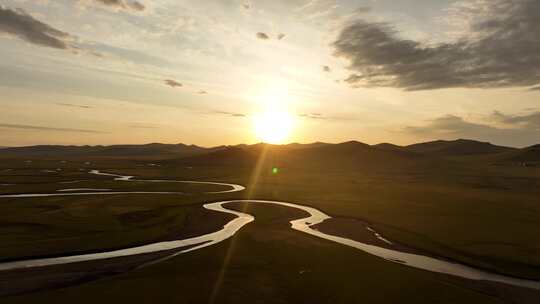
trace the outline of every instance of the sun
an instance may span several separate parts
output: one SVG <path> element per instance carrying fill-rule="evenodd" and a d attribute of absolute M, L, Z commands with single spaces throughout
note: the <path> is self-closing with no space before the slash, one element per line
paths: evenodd
<path fill-rule="evenodd" d="M 260 141 L 271 144 L 282 144 L 286 142 L 292 134 L 297 122 L 297 117 L 294 113 L 296 98 L 290 92 L 289 87 L 290 83 L 283 79 L 275 78 L 277 79 L 269 79 L 254 89 L 254 91 L 248 93 L 249 98 L 255 105 L 255 112 L 252 116 L 253 129 L 256 137 Z"/>
<path fill-rule="evenodd" d="M 291 134 L 294 128 L 295 123 L 294 116 L 289 112 L 282 110 L 267 110 L 253 116 L 253 122 L 255 134 L 260 141 L 271 144 L 282 144 Z"/>

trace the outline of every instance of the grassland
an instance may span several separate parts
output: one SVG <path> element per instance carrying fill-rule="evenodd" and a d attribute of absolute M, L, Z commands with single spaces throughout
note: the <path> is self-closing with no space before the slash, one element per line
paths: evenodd
<path fill-rule="evenodd" d="M 60 188 L 58 182 L 85 179 L 78 187 L 147 191 L 182 191 L 189 195 L 137 195 L 38 198 L 26 199 L 1 199 L 0 232 L 0 259 L 5 260 L 31 256 L 43 256 L 117 248 L 211 231 L 227 221 L 223 216 L 203 212 L 200 207 L 204 202 L 236 198 L 272 199 L 314 206 L 333 216 L 360 219 L 369 223 L 387 238 L 419 250 L 493 271 L 518 277 L 540 279 L 540 171 L 538 167 L 495 166 L 468 160 L 425 163 L 407 168 L 391 167 L 299 166 L 269 162 L 262 165 L 256 177 L 253 166 L 221 165 L 205 166 L 163 161 L 158 167 L 119 159 L 95 161 L 89 166 L 79 159 L 60 164 L 58 160 L 11 161 L 0 164 L 0 183 L 10 183 L 16 186 L 0 186 L 0 193 L 31 193 L 52 192 Z M 289 230 L 287 220 L 298 217 L 298 212 L 278 207 L 252 207 L 247 211 L 257 216 L 256 222 L 247 226 L 233 240 L 148 267 L 80 285 L 1 299 L 4 303 L 67 302 L 88 303 L 130 301 L 136 303 L 244 303 L 248 302 L 261 303 L 502 303 L 510 301 L 520 303 L 536 303 L 540 293 L 498 286 L 481 286 L 449 277 L 392 264 L 366 254 Z M 249 187 L 244 193 L 204 195 L 207 186 L 140 184 L 113 182 L 108 177 L 91 176 L 85 173 L 89 167 L 147 178 L 208 180 L 238 183 Z M 46 173 L 41 170 L 61 168 L 57 173 Z M 280 167 L 279 173 L 273 174 L 271 168 Z M 76 188 L 71 184 L 60 184 L 66 188 Z"/>

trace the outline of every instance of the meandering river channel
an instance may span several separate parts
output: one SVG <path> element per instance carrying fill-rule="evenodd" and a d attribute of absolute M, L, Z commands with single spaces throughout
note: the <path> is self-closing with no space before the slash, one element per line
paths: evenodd
<path fill-rule="evenodd" d="M 258 204 L 267 204 L 299 209 L 309 214 L 307 217 L 290 221 L 292 229 L 320 238 L 357 249 L 390 262 L 428 271 L 450 275 L 471 280 L 488 281 L 540 290 L 540 282 L 510 277 L 490 272 L 454 262 L 423 255 L 409 253 L 368 244 L 342 237 L 321 232 L 312 227 L 332 218 L 319 210 L 312 207 L 286 202 L 258 200 L 231 200 L 204 204 L 203 208 L 217 212 L 232 214 L 236 217 L 228 222 L 221 230 L 195 237 L 179 240 L 159 242 L 135 247 L 96 253 L 64 256 L 60 257 L 32 259 L 0 263 L 0 271 L 23 269 L 123 257 L 164 251 L 177 250 L 173 256 L 193 251 L 216 244 L 228 239 L 238 232 L 245 225 L 255 220 L 252 215 L 225 208 L 227 204 L 240 202 Z M 104 189 L 91 189 L 92 192 L 80 192 L 88 189 L 63 189 L 61 193 L 19 194 L 0 195 L 0 198 L 28 198 L 58 196 L 141 194 L 183 194 L 180 192 L 154 192 L 138 191 L 134 192 L 108 191 L 99 191 Z M 189 183 L 206 184 L 226 187 L 230 189 L 206 193 L 225 193 L 241 191 L 246 189 L 240 185 L 225 183 L 197 181 L 153 180 L 134 179 L 134 177 L 101 172 L 97 170 L 93 170 L 88 173 L 99 175 L 110 176 L 119 181 L 127 182 L 131 181 L 146 182 Z"/>

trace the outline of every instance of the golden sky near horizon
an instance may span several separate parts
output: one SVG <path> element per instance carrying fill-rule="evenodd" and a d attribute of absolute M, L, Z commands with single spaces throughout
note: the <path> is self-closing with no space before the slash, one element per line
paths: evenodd
<path fill-rule="evenodd" d="M 0 0 L 0 147 L 40 144 L 105 144 L 158 142 L 195 144 L 207 146 L 265 141 L 278 143 L 357 140 L 369 143 L 389 142 L 400 144 L 436 139 L 472 138 L 503 145 L 526 146 L 540 143 L 540 53 L 540 2 L 532 0 L 472 0 L 468 1 L 388 0 L 278 0 L 272 1 L 104 0 Z"/>

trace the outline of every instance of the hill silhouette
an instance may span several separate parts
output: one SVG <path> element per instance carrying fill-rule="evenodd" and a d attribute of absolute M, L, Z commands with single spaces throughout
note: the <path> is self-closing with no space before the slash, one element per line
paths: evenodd
<path fill-rule="evenodd" d="M 464 139 L 450 141 L 440 140 L 403 146 L 386 143 L 371 145 L 357 141 L 351 141 L 335 144 L 319 142 L 306 144 L 294 143 L 283 145 L 274 145 L 263 143 L 249 145 L 245 144 L 229 146 L 205 147 L 183 144 L 166 144 L 156 143 L 137 145 L 83 146 L 43 145 L 20 147 L 7 147 L 0 150 L 0 158 L 50 158 L 113 159 L 122 158 L 151 160 L 167 160 L 188 165 L 231 165 L 250 166 L 255 164 L 262 157 L 276 164 L 290 166 L 296 166 L 300 165 L 322 167 L 336 166 L 371 167 L 385 166 L 389 167 L 404 166 L 414 163 L 449 157 L 455 160 L 461 158 L 487 162 L 535 162 L 540 161 L 540 144 L 522 149 L 494 145 L 490 143 Z"/>
<path fill-rule="evenodd" d="M 529 162 L 540 162 L 540 144 L 534 145 L 526 148 L 513 151 L 505 154 L 499 159 L 503 161 L 522 162 L 524 163 Z"/>
<path fill-rule="evenodd" d="M 447 156 L 494 154 L 512 151 L 517 149 L 508 147 L 494 145 L 490 143 L 464 139 L 450 141 L 440 140 L 404 146 L 406 150 L 419 153 L 432 155 Z"/>
<path fill-rule="evenodd" d="M 129 157 L 140 158 L 166 158 L 188 156 L 215 151 L 223 147 L 205 148 L 194 145 L 178 144 L 172 144 L 150 143 L 152 144 L 134 145 L 89 146 L 73 146 L 51 145 L 43 145 L 20 147 L 14 147 L 2 149 L 0 153 L 1 156 L 34 157 L 52 158 L 63 157 L 78 157 L 101 158 Z"/>
<path fill-rule="evenodd" d="M 280 145 L 258 144 L 247 146 L 235 146 L 204 154 L 179 159 L 175 162 L 186 164 L 199 165 L 242 166 L 255 166 L 262 160 L 264 165 L 291 168 L 348 168 L 371 167 L 399 167 L 422 160 L 420 155 L 406 151 L 390 151 L 382 149 L 357 141 L 350 141 L 337 144 L 309 144 L 305 145 L 295 144 L 292 148 L 288 145 Z"/>

